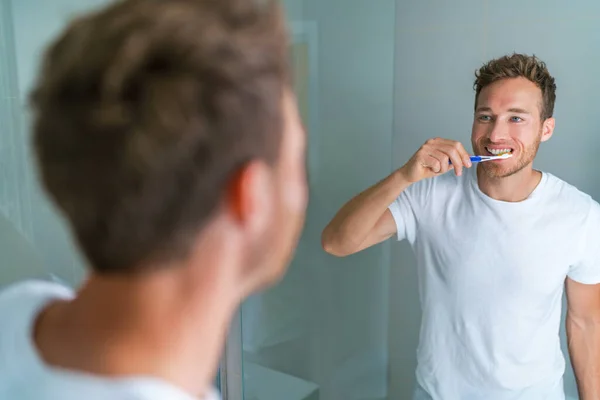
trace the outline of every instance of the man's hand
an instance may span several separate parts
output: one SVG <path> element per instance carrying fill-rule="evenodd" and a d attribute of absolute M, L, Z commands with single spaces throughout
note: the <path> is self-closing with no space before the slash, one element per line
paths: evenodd
<path fill-rule="evenodd" d="M 456 141 L 439 138 L 434 138 L 427 141 L 400 170 L 408 182 L 414 183 L 424 179 L 447 173 L 450 169 L 454 169 L 457 175 L 460 176 L 464 167 L 470 168 L 472 165 L 469 155 L 461 143 Z"/>

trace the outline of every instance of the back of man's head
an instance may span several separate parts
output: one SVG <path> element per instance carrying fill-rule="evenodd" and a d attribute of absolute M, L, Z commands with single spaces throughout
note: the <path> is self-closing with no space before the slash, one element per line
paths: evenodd
<path fill-rule="evenodd" d="M 48 50 L 32 100 L 35 115 L 34 142 L 43 184 L 57 205 L 66 216 L 85 255 L 97 273 L 138 272 L 149 265 L 163 265 L 186 256 L 191 250 L 192 242 L 218 211 L 231 180 L 245 164 L 257 160 L 271 167 L 279 162 L 286 121 L 284 95 L 289 89 L 287 38 L 281 12 L 276 1 L 220 0 L 125 0 L 74 21 Z"/>

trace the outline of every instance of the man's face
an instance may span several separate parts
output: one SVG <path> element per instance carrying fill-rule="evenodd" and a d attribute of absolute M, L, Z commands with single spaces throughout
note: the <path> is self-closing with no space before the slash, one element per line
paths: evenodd
<path fill-rule="evenodd" d="M 479 95 L 476 107 L 472 130 L 472 146 L 476 155 L 495 155 L 505 150 L 512 152 L 511 158 L 486 162 L 480 166 L 489 177 L 500 178 L 510 176 L 531 165 L 537 153 L 540 143 L 549 139 L 552 134 L 554 126 L 554 118 L 549 118 L 541 122 L 542 93 L 540 89 L 532 82 L 525 78 L 520 77 L 499 80 L 483 88 Z"/>

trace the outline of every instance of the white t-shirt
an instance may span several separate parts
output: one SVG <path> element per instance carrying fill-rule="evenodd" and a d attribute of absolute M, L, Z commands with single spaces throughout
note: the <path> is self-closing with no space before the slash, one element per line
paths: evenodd
<path fill-rule="evenodd" d="M 60 299 L 70 299 L 74 295 L 71 290 L 54 283 L 31 281 L 13 285 L 0 293 L 0 399 L 23 400 L 154 400 L 199 400 L 169 383 L 153 378 L 142 377 L 117 379 L 112 379 L 50 367 L 44 363 L 38 354 L 32 339 L 33 325 L 39 312 L 50 302 Z M 217 394 L 214 390 L 205 400 L 218 400 Z"/>
<path fill-rule="evenodd" d="M 561 400 L 565 398 L 562 381 L 566 363 L 560 347 L 559 334 L 563 291 L 566 277 L 585 284 L 600 284 L 600 205 L 590 197 L 551 174 L 543 173 L 541 181 L 527 200 L 512 203 L 494 200 L 483 193 L 477 183 L 476 168 L 470 168 L 460 177 L 450 173 L 409 186 L 389 208 L 397 224 L 399 240 L 408 239 L 417 259 L 422 320 L 418 352 L 417 382 L 436 400 L 530 400 L 534 399 Z"/>

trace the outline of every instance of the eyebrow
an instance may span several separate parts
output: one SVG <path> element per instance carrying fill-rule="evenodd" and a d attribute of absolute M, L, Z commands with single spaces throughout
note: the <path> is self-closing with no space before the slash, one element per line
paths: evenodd
<path fill-rule="evenodd" d="M 524 109 L 520 108 L 511 108 L 507 110 L 510 112 L 522 114 L 531 114 L 530 112 Z M 492 111 L 490 107 L 480 107 L 475 111 L 477 112 Z"/>

